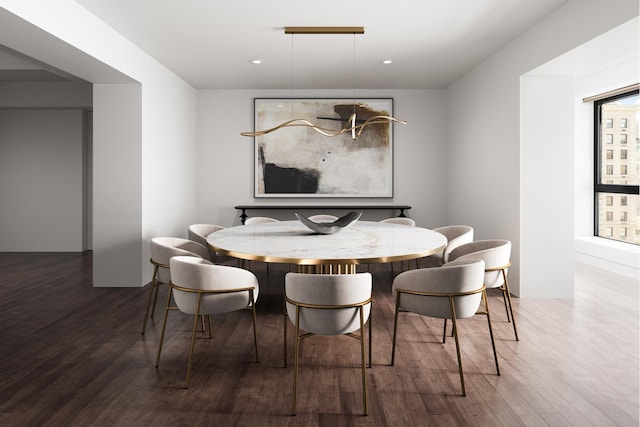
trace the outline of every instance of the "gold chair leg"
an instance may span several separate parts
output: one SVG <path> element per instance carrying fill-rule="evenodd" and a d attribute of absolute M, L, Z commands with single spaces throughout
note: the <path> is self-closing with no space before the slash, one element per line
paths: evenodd
<path fill-rule="evenodd" d="M 158 368 L 159 364 L 160 356 L 162 348 L 164 336 L 165 334 L 166 326 L 168 315 L 169 310 L 170 312 L 170 303 L 172 290 L 169 288 L 166 307 L 165 309 L 165 313 L 161 334 L 157 355 L 155 367 Z"/>
<path fill-rule="evenodd" d="M 460 382 L 461 380 L 462 395 L 466 397 L 466 392 L 465 388 L 463 371 L 459 341 L 457 330 L 456 325 L 457 327 L 455 312 L 455 307 L 453 297 L 450 296 L 449 298 L 451 317 L 453 325 L 456 348 L 459 370 Z"/>
<path fill-rule="evenodd" d="M 283 329 L 284 333 L 283 340 L 283 365 L 285 369 L 287 366 L 287 317 L 287 313 L 286 300 L 284 303 L 284 317 L 283 315 L 284 322 Z"/>
<path fill-rule="evenodd" d="M 211 323 L 212 317 L 209 313 L 209 315 L 205 317 L 207 317 L 208 329 L 208 338 L 211 339 L 212 339 L 212 332 Z M 204 317 L 203 315 L 203 319 L 204 321 Z"/>
<path fill-rule="evenodd" d="M 252 318 L 253 324 L 254 344 L 256 360 L 256 363 L 259 363 L 259 358 L 258 347 L 257 336 L 256 315 L 255 304 L 254 295 L 252 290 L 250 290 L 249 293 L 251 304 Z"/>
<path fill-rule="evenodd" d="M 363 404 L 364 416 L 368 415 L 368 403 L 367 399 L 366 378 L 365 348 L 364 341 L 364 320 L 363 307 L 361 306 L 359 310 L 360 316 L 360 329 L 361 363 L 362 378 L 363 394 Z"/>
<path fill-rule="evenodd" d="M 297 384 L 298 380 L 299 358 L 299 347 L 300 343 L 299 330 L 299 318 L 300 316 L 299 311 L 299 307 L 296 306 L 296 313 L 295 336 L 294 363 L 294 373 L 293 392 L 292 415 L 296 415 L 297 409 Z"/>
<path fill-rule="evenodd" d="M 396 303 L 394 321 L 394 328 L 393 332 L 392 345 L 391 366 L 394 366 L 395 356 L 396 339 L 397 331 L 398 318 L 400 302 L 400 297 L 401 293 L 397 291 L 396 296 Z"/>
<path fill-rule="evenodd" d="M 508 307 L 511 314 L 511 318 L 514 331 L 514 333 L 516 341 L 519 341 L 516 324 L 515 318 L 513 312 L 512 303 L 509 286 L 506 273 L 504 269 L 502 270 L 504 281 L 505 292 L 507 296 Z"/>
<path fill-rule="evenodd" d="M 192 364 L 192 359 L 195 342 L 196 333 L 198 322 L 202 294 L 198 293 L 198 299 L 196 308 L 196 312 L 194 315 L 194 319 L 192 331 L 191 345 L 189 354 L 187 372 L 185 384 L 184 389 L 188 388 L 189 383 Z"/>
<path fill-rule="evenodd" d="M 368 367 L 371 368 L 372 366 L 372 312 L 373 304 L 371 304 L 369 318 L 368 327 L 368 331 L 369 337 L 368 335 L 369 347 L 369 356 L 368 361 L 369 359 Z"/>
<path fill-rule="evenodd" d="M 507 322 L 511 323 L 511 316 L 510 316 L 508 303 L 507 301 L 506 290 L 504 286 L 502 286 L 499 288 L 502 294 L 503 300 L 504 305 L 506 314 Z"/>
<path fill-rule="evenodd" d="M 489 308 L 487 294 L 486 295 L 486 288 L 482 293 L 484 302 L 485 304 L 485 308 L 488 324 L 493 351 L 497 374 L 500 375 L 499 365 L 498 360 L 494 337 L 491 324 Z"/>
<path fill-rule="evenodd" d="M 446 343 L 446 338 L 447 320 L 449 320 L 445 318 L 444 320 L 443 335 L 442 344 Z"/>
<path fill-rule="evenodd" d="M 153 298 L 154 289 L 156 292 L 156 299 L 157 297 L 157 290 L 159 285 L 157 282 L 157 278 L 158 266 L 154 264 L 154 269 L 148 297 L 145 312 L 141 334 L 144 335 L 151 305 L 151 302 Z M 155 308 L 155 301 L 154 303 L 154 310 Z"/>
<path fill-rule="evenodd" d="M 202 332 L 204 332 L 206 331 L 206 327 L 205 322 L 206 322 L 205 317 L 204 315 L 200 316 L 200 317 Z"/>

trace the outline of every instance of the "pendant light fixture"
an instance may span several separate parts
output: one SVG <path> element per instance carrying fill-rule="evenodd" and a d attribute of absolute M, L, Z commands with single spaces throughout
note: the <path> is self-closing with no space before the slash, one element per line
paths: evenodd
<path fill-rule="evenodd" d="M 364 27 L 285 27 L 285 34 L 305 34 L 353 34 L 354 38 L 353 59 L 354 57 L 353 74 L 353 84 L 354 88 L 353 103 L 353 112 L 342 129 L 333 129 L 319 126 L 305 119 L 291 119 L 271 128 L 263 130 L 256 130 L 252 132 L 241 132 L 241 136 L 246 136 L 253 137 L 265 135 L 272 132 L 289 127 L 305 127 L 310 128 L 323 135 L 329 137 L 334 137 L 346 133 L 351 133 L 352 140 L 357 140 L 361 135 L 367 126 L 375 124 L 391 124 L 395 123 L 406 124 L 406 121 L 397 119 L 390 116 L 382 115 L 376 115 L 358 123 L 356 110 L 355 95 L 355 34 L 364 34 Z M 293 51 L 292 53 L 292 79 L 293 77 Z"/>

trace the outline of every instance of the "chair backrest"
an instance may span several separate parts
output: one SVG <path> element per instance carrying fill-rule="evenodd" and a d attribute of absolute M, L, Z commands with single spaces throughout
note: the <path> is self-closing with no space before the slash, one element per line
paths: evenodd
<path fill-rule="evenodd" d="M 210 253 L 205 246 L 187 239 L 171 237 L 155 237 L 150 240 L 150 248 L 151 258 L 153 262 L 159 265 L 156 279 L 161 283 L 169 283 L 170 279 L 169 268 L 168 269 L 170 259 L 175 256 L 186 256 L 208 258 Z"/>
<path fill-rule="evenodd" d="M 288 273 L 285 277 L 285 297 L 298 303 L 329 307 L 351 305 L 356 305 L 370 299 L 372 295 L 372 277 L 370 273 L 345 274 L 314 274 Z M 300 307 L 300 329 L 310 333 L 321 335 L 342 335 L 358 330 L 360 326 L 359 308 L 355 307 L 335 309 L 326 308 L 322 309 Z M 296 324 L 296 305 L 286 302 L 286 309 L 288 316 L 292 323 Z M 370 302 L 363 306 L 364 323 L 368 320 L 371 307 Z"/>
<path fill-rule="evenodd" d="M 257 216 L 255 217 L 250 217 L 246 218 L 244 224 L 247 225 L 259 223 L 277 222 L 279 220 L 269 217 Z"/>
<path fill-rule="evenodd" d="M 482 289 L 485 268 L 483 260 L 462 260 L 448 263 L 441 267 L 410 270 L 401 273 L 394 279 L 392 287 L 394 298 L 396 298 L 398 290 L 427 293 L 440 296 L 415 295 L 408 293 L 401 292 L 400 301 L 400 308 L 412 312 L 431 317 L 450 319 L 451 313 L 448 295 L 463 293 Z M 466 295 L 453 297 L 456 318 L 465 318 L 472 317 L 477 311 L 482 300 L 481 292 Z"/>
<path fill-rule="evenodd" d="M 460 246 L 453 250 L 449 256 L 450 261 L 469 259 L 480 259 L 484 260 L 486 269 L 489 270 L 506 266 L 510 262 L 511 246 L 511 242 L 507 240 L 495 239 L 493 240 L 483 240 L 467 243 Z M 486 271 L 484 282 L 488 289 L 498 287 L 505 282 L 501 271 Z"/>
<path fill-rule="evenodd" d="M 412 219 L 407 217 L 390 217 L 392 218 L 388 218 L 381 220 L 380 221 L 380 222 L 385 223 L 392 223 L 406 225 L 411 226 L 415 226 L 416 222 Z"/>
<path fill-rule="evenodd" d="M 337 221 L 338 217 L 333 215 L 327 214 L 316 214 L 318 215 L 313 215 L 307 218 L 310 220 L 316 222 L 332 222 Z"/>
<path fill-rule="evenodd" d="M 468 243 L 473 241 L 474 234 L 474 230 L 472 227 L 464 225 L 449 225 L 451 226 L 446 226 L 435 228 L 434 231 L 441 233 L 447 238 L 447 245 L 444 250 L 443 253 L 438 255 L 444 264 L 449 261 L 450 253 L 457 247 L 463 244 Z"/>
<path fill-rule="evenodd" d="M 177 286 L 195 291 L 216 291 L 203 294 L 199 314 L 216 314 L 239 310 L 249 307 L 257 300 L 259 292 L 259 285 L 256 276 L 250 271 L 230 266 L 216 265 L 205 259 L 186 256 L 177 256 L 170 259 L 171 284 Z M 198 293 L 179 290 L 174 287 L 173 294 L 176 305 L 180 311 L 190 314 L 196 313 Z M 231 291 L 245 288 L 253 288 L 253 303 L 249 297 L 249 291 L 230 292 Z"/>
<path fill-rule="evenodd" d="M 209 224 L 193 224 L 188 227 L 188 239 L 201 244 L 207 248 L 207 243 L 206 239 L 210 234 L 219 231 L 225 228 L 219 225 Z"/>

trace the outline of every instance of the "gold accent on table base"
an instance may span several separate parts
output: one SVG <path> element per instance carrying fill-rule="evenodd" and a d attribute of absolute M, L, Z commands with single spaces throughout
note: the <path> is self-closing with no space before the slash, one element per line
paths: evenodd
<path fill-rule="evenodd" d="M 297 273 L 316 274 L 357 274 L 357 264 L 319 264 L 317 265 L 297 265 Z"/>

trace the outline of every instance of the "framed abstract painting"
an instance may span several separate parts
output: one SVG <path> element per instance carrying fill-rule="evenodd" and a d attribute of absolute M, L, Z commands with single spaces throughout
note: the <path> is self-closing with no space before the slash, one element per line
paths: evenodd
<path fill-rule="evenodd" d="M 289 126 L 270 133 L 255 136 L 254 181 L 254 197 L 370 197 L 393 197 L 393 126 L 388 123 L 368 124 L 357 139 L 353 139 L 350 131 L 334 136 L 326 136 L 307 126 Z M 357 99 L 355 107 L 352 99 L 303 99 L 255 98 L 254 103 L 254 125 L 256 131 L 270 129 L 292 119 L 302 119 L 319 127 L 336 131 L 352 124 L 348 120 L 356 112 L 356 124 L 360 124 L 369 118 L 378 115 L 393 116 L 393 98 L 367 99 Z"/>

